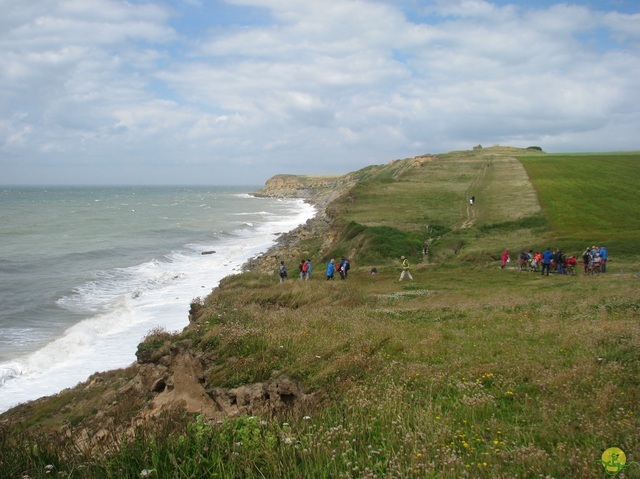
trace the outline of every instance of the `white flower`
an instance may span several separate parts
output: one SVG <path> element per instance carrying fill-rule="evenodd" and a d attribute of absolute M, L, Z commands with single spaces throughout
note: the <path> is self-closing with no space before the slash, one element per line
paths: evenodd
<path fill-rule="evenodd" d="M 150 469 L 152 470 L 146 469 L 145 469 L 141 471 L 140 476 L 144 478 L 145 477 L 150 477 L 155 471 L 155 469 Z"/>

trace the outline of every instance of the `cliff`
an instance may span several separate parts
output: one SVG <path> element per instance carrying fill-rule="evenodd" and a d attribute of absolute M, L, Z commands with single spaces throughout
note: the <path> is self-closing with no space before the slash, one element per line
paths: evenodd
<path fill-rule="evenodd" d="M 299 198 L 307 200 L 322 209 L 333 200 L 342 194 L 344 191 L 357 182 L 357 176 L 352 173 L 344 175 L 321 176 L 311 175 L 296 175 L 282 174 L 276 175 L 267 180 L 264 187 L 253 194 L 259 197 L 290 198 Z"/>

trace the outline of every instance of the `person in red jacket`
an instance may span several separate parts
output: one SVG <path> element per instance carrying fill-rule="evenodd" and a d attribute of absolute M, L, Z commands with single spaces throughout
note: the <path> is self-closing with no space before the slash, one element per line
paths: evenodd
<path fill-rule="evenodd" d="M 508 249 L 504 249 L 506 250 L 502 253 L 501 262 L 501 268 L 503 268 L 503 270 L 506 266 L 506 263 L 510 261 L 509 253 Z"/>

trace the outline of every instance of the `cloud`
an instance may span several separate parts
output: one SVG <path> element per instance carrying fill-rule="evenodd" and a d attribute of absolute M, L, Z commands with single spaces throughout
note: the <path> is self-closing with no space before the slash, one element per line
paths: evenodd
<path fill-rule="evenodd" d="M 410 2 L 350 0 L 230 0 L 223 4 L 178 0 L 167 3 L 108 0 L 0 0 L 0 58 L 0 170 L 2 182 L 257 183 L 276 173 L 340 173 L 399 157 L 469 148 L 476 144 L 540 145 L 548 151 L 637 149 L 640 103 L 637 93 L 640 85 L 640 14 L 602 8 L 597 11 L 581 4 L 495 1 L 471 0 L 432 1 L 419 8 Z"/>

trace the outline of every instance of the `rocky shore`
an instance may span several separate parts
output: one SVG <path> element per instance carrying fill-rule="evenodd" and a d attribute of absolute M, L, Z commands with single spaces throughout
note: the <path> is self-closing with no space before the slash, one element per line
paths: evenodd
<path fill-rule="evenodd" d="M 324 244 L 330 244 L 333 240 L 330 227 L 333 220 L 327 210 L 328 205 L 347 191 L 357 182 L 357 177 L 351 174 L 340 176 L 313 176 L 291 175 L 277 175 L 269 179 L 263 188 L 252 194 L 258 197 L 287 198 L 300 198 L 313 205 L 317 211 L 315 216 L 293 230 L 280 235 L 275 245 L 264 254 L 250 260 L 243 266 L 243 271 L 253 271 L 268 274 L 275 274 L 281 260 L 300 259 L 304 253 L 300 247 L 300 241 L 314 237 L 324 238 Z"/>

